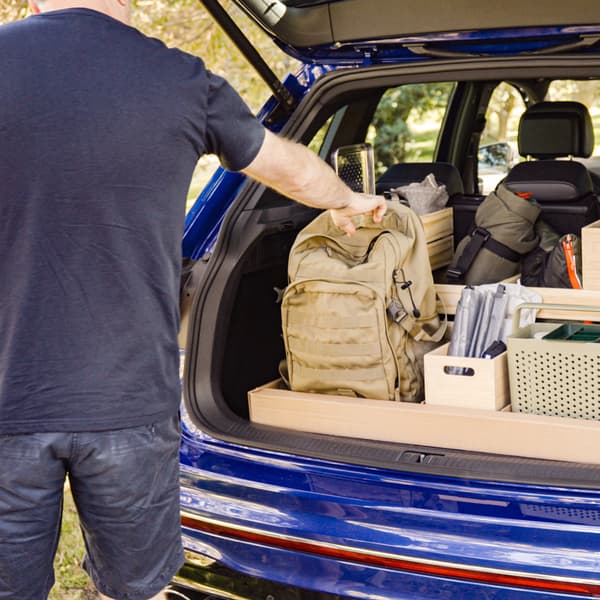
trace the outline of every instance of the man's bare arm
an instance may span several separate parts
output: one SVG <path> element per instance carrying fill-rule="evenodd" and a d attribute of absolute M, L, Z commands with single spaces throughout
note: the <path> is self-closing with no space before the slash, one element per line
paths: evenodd
<path fill-rule="evenodd" d="M 303 145 L 291 142 L 266 130 L 265 140 L 256 157 L 243 171 L 248 176 L 305 205 L 317 208 L 330 209 L 334 223 L 349 234 L 354 233 L 355 229 L 350 217 L 364 213 L 372 213 L 375 221 L 380 221 L 386 209 L 385 200 L 380 197 L 353 192 L 335 173 L 331 167 Z"/>

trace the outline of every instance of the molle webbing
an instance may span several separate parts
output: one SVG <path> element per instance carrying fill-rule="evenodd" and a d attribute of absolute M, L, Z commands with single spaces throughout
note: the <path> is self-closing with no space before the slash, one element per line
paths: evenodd
<path fill-rule="evenodd" d="M 356 218 L 357 232 L 348 237 L 332 223 L 329 213 L 323 213 L 299 233 L 290 253 L 288 268 L 289 284 L 282 297 L 282 323 L 288 375 L 292 389 L 299 391 L 352 395 L 385 400 L 420 401 L 423 396 L 422 374 L 419 362 L 422 353 L 419 340 L 440 341 L 445 329 L 445 320 L 441 324 L 437 314 L 435 294 L 424 234 L 419 218 L 408 208 L 390 201 L 382 223 L 374 223 L 370 217 Z"/>

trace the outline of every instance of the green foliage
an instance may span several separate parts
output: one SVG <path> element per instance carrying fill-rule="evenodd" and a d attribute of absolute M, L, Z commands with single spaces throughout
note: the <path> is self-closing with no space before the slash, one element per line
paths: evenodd
<path fill-rule="evenodd" d="M 10 22 L 25 17 L 28 11 L 27 0 L 0 0 L 0 23 Z"/>
<path fill-rule="evenodd" d="M 379 173 L 391 164 L 406 161 L 410 142 L 416 137 L 416 132 L 411 131 L 411 125 L 426 120 L 431 120 L 438 125 L 441 120 L 453 87 L 453 83 L 428 83 L 426 84 L 413 84 L 396 87 L 385 92 L 379 104 L 372 123 L 372 128 L 374 133 L 373 140 L 376 159 L 376 171 Z M 430 130 L 426 138 L 435 143 L 435 130 Z"/>
<path fill-rule="evenodd" d="M 240 94 L 253 110 L 258 110 L 270 94 L 268 87 L 248 64 L 242 54 L 215 22 L 198 0 L 136 0 L 133 13 L 133 24 L 148 35 L 160 38 L 169 46 L 175 46 L 201 57 L 210 70 L 226 78 Z M 287 73 L 297 69 L 298 63 L 277 48 L 269 37 L 237 8 L 231 0 L 225 0 L 222 5 L 280 79 Z"/>
<path fill-rule="evenodd" d="M 405 120 L 393 118 L 389 120 L 379 119 L 374 125 L 376 132 L 374 145 L 377 161 L 383 165 L 391 165 L 395 163 L 406 161 L 406 146 L 410 133 L 408 126 Z"/>

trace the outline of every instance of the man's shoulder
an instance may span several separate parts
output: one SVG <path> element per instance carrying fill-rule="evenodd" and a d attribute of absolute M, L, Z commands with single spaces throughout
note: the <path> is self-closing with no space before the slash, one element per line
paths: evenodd
<path fill-rule="evenodd" d="M 20 32 L 24 32 L 31 29 L 32 22 L 32 18 L 26 18 L 15 21 L 9 22 L 4 24 L 0 24 L 0 36 L 4 37 L 8 37 L 14 34 L 22 35 Z"/>
<path fill-rule="evenodd" d="M 23 57 L 31 55 L 32 41 L 37 37 L 39 32 L 34 19 L 27 17 L 26 18 L 0 25 L 0 66 L 0 71 L 4 67 L 9 67 L 14 66 L 22 61 Z"/>
<path fill-rule="evenodd" d="M 148 46 L 153 47 L 155 51 L 161 53 L 165 58 L 165 60 L 184 66 L 204 69 L 204 63 L 200 57 L 189 53 L 176 47 L 169 47 L 161 40 L 157 38 L 147 36 L 139 31 L 140 35 Z"/>

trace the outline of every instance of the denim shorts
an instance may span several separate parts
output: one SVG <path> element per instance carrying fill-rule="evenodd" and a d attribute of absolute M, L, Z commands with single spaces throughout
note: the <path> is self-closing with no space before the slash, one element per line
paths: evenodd
<path fill-rule="evenodd" d="M 0 599 L 45 600 L 54 583 L 53 562 L 60 531 L 64 482 L 67 475 L 78 512 L 87 551 L 83 565 L 101 593 L 118 600 L 144 600 L 156 594 L 167 585 L 183 562 L 180 525 L 179 486 L 179 418 L 175 417 L 154 424 L 120 430 L 77 433 L 43 433 L 0 436 Z"/>

